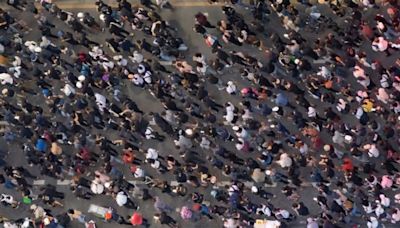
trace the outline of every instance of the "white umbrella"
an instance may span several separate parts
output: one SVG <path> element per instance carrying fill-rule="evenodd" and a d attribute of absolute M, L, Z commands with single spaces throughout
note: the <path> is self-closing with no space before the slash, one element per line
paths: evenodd
<path fill-rule="evenodd" d="M 101 183 L 92 182 L 91 187 L 91 191 L 95 194 L 102 194 L 104 191 L 104 185 L 100 184 Z"/>
<path fill-rule="evenodd" d="M 126 204 L 128 199 L 128 198 L 125 194 L 124 192 L 119 192 L 116 197 L 116 201 L 119 206 L 122 206 Z"/>

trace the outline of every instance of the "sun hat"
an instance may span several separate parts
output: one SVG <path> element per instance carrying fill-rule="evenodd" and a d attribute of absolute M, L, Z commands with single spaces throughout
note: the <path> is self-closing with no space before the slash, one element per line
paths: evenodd
<path fill-rule="evenodd" d="M 189 136 L 192 136 L 194 132 L 193 131 L 193 130 L 189 128 L 185 130 L 185 134 Z"/>
<path fill-rule="evenodd" d="M 78 80 L 82 82 L 83 81 L 85 81 L 86 77 L 84 75 L 80 75 L 79 77 L 78 75 Z"/>

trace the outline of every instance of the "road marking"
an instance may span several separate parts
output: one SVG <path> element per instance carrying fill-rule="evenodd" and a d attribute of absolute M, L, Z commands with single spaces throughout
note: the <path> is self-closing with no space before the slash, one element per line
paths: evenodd
<path fill-rule="evenodd" d="M 57 180 L 57 185 L 70 185 L 72 181 L 70 180 Z"/>
<path fill-rule="evenodd" d="M 33 185 L 44 185 L 45 184 L 45 180 L 34 180 L 33 183 Z"/>

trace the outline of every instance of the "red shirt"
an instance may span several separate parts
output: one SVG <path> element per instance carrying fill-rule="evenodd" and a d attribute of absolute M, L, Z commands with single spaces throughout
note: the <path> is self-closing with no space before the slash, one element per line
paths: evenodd
<path fill-rule="evenodd" d="M 83 160 L 87 161 L 88 160 L 91 158 L 91 155 L 88 149 L 86 148 L 82 148 L 80 151 L 80 155 L 82 159 Z"/>
<path fill-rule="evenodd" d="M 345 160 L 344 158 L 344 164 L 342 166 L 342 170 L 346 172 L 349 172 L 353 170 L 353 168 L 352 161 L 350 159 L 346 158 Z"/>

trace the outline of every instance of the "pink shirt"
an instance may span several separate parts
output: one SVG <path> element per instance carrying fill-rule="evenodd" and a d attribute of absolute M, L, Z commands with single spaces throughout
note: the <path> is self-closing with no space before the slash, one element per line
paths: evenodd
<path fill-rule="evenodd" d="M 381 185 L 383 189 L 388 188 L 389 188 L 393 185 L 393 181 L 388 175 L 384 175 L 382 178 Z"/>

